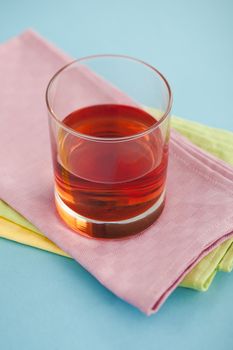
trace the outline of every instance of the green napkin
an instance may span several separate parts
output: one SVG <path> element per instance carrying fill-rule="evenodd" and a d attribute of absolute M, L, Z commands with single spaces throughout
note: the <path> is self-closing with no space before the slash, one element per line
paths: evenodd
<path fill-rule="evenodd" d="M 233 165 L 233 133 L 228 131 L 209 127 L 201 124 L 176 117 L 172 117 L 172 127 L 188 138 L 196 145 L 229 163 Z M 219 270 L 230 272 L 233 267 L 233 239 L 230 239 L 221 244 L 198 263 L 184 279 L 181 284 L 181 286 L 204 291 L 208 289 L 218 269 Z M 22 243 L 34 246 L 58 254 L 68 256 L 59 249 L 51 242 L 43 237 L 43 235 L 37 228 L 4 202 L 0 200 L 0 218 L 5 219 L 5 234 L 6 232 L 6 227 L 14 229 L 14 227 L 6 224 L 14 223 L 23 228 L 27 229 L 24 233 L 23 239 L 19 230 L 12 235 L 10 233 L 6 235 L 1 234 L 1 220 L 0 223 L 0 236 Z"/>

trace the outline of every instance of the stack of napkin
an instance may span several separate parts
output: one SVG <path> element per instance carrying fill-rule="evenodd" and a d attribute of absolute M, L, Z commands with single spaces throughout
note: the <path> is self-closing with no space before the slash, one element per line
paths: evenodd
<path fill-rule="evenodd" d="M 192 143 L 175 131 L 172 132 L 167 187 L 167 201 L 164 211 L 156 223 L 140 235 L 127 240 L 103 242 L 81 237 L 65 226 L 56 215 L 53 197 L 53 176 L 51 167 L 50 150 L 46 112 L 44 106 L 44 92 L 46 84 L 55 71 L 70 59 L 30 30 L 0 47 L 0 74 L 2 83 L 0 89 L 0 108 L 1 120 L 0 156 L 3 172 L 0 185 L 0 236 L 75 258 L 102 283 L 120 297 L 134 305 L 147 314 L 157 311 L 163 302 L 178 284 L 189 287 L 204 290 L 208 288 L 218 268 L 228 271 L 232 268 L 233 258 L 232 238 L 233 234 L 233 169 L 225 162 L 233 163 L 232 153 L 233 147 L 232 134 L 203 126 L 177 118 L 173 118 L 173 126 L 190 139 Z M 197 147 L 193 144 L 200 146 L 225 161 L 220 160 Z"/>

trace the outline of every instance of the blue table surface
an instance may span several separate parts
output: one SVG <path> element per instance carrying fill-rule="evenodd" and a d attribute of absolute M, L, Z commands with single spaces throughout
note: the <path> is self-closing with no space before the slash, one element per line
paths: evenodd
<path fill-rule="evenodd" d="M 22 349 L 26 350 L 95 349 L 107 350 L 118 349 L 213 349 L 223 350 L 233 348 L 233 334 L 232 330 L 233 316 L 233 274 L 219 273 L 207 293 L 199 293 L 191 290 L 179 288 L 173 293 L 157 314 L 148 318 L 137 310 L 116 297 L 101 285 L 79 265 L 72 260 L 5 240 L 0 239 L 0 350 Z M 229 0 L 209 1 L 128 0 L 70 1 L 26 1 L 0 0 L 0 42 L 4 41 L 31 27 L 71 55 L 78 57 L 96 53 L 121 53 L 131 55 L 145 60 L 159 68 L 167 77 L 171 84 L 174 92 L 174 114 L 214 126 L 233 130 L 232 114 L 233 48 L 232 42 L 233 32 L 233 2 Z"/>

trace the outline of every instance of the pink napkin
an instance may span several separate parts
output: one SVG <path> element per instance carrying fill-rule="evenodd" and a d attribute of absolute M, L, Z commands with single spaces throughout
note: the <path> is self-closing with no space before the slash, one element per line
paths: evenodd
<path fill-rule="evenodd" d="M 178 134 L 173 131 L 171 142 L 167 189 L 167 202 L 163 213 L 155 224 L 141 235 L 127 240 L 105 242 L 83 238 L 66 227 L 56 213 L 53 196 L 53 177 L 51 165 L 47 118 L 45 103 L 45 89 L 49 79 L 55 71 L 67 62 L 68 57 L 46 42 L 33 32 L 28 31 L 0 47 L 0 151 L 1 173 L 0 197 L 26 217 L 60 247 L 72 256 L 98 279 L 103 284 L 117 295 L 148 314 L 155 312 L 161 305 L 190 269 L 211 250 L 233 234 L 233 169 L 229 166 L 200 150 Z"/>

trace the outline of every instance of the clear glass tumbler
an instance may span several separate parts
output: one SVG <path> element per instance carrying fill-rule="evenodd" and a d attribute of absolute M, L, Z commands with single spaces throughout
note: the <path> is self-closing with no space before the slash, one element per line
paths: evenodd
<path fill-rule="evenodd" d="M 49 113 L 49 121 L 53 163 L 55 178 L 55 201 L 58 212 L 67 225 L 79 233 L 88 237 L 105 239 L 126 237 L 139 233 L 152 224 L 161 214 L 165 201 L 166 177 L 168 157 L 169 129 L 169 119 L 172 102 L 171 90 L 167 81 L 157 69 L 137 59 L 118 55 L 97 55 L 76 60 L 62 68 L 53 76 L 48 85 L 46 95 L 46 100 Z"/>

